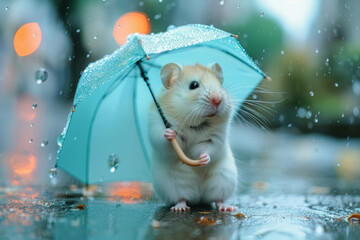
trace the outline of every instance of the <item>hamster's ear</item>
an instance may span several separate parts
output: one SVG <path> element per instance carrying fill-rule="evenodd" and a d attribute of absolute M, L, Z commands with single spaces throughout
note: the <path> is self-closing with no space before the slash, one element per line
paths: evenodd
<path fill-rule="evenodd" d="M 161 69 L 160 74 L 161 79 L 163 84 L 165 88 L 169 89 L 170 87 L 174 85 L 174 84 L 177 80 L 179 76 L 181 71 L 181 67 L 178 65 L 174 63 L 170 63 L 168 64 L 167 64 Z"/>
<path fill-rule="evenodd" d="M 215 74 L 217 78 L 218 78 L 221 84 L 222 84 L 224 79 L 223 77 L 223 73 L 221 68 L 219 64 L 218 63 L 214 63 L 210 68 Z"/>

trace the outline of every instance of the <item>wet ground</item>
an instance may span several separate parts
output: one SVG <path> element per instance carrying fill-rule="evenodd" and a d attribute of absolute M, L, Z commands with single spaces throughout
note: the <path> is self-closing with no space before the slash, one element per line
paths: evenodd
<path fill-rule="evenodd" d="M 232 213 L 219 213 L 210 206 L 193 206 L 189 213 L 173 213 L 157 199 L 153 193 L 151 184 L 135 182 L 125 183 L 114 183 L 98 186 L 91 186 L 87 189 L 70 176 L 59 170 L 57 176 L 49 178 L 48 170 L 55 165 L 57 145 L 56 138 L 64 126 L 70 106 L 56 107 L 57 111 L 50 111 L 56 104 L 36 99 L 39 106 L 36 110 L 31 109 L 23 116 L 22 111 L 32 105 L 33 100 L 25 97 L 14 103 L 7 115 L 0 115 L 2 121 L 0 142 L 0 239 L 172 239 L 360 239 L 360 225 L 356 218 L 346 219 L 352 214 L 360 213 L 360 139 L 337 139 L 321 135 L 302 135 L 293 127 L 267 132 L 243 128 L 236 124 L 232 131 L 232 148 L 237 159 L 241 178 L 240 188 L 229 202 L 237 206 L 239 211 Z M 15 120 L 8 116 L 20 114 Z"/>
<path fill-rule="evenodd" d="M 0 188 L 0 239 L 360 239 L 360 226 L 358 218 L 347 219 L 352 214 L 360 213 L 359 176 L 359 140 L 342 140 L 321 136 L 300 136 L 283 132 L 271 133 L 258 133 L 254 131 L 249 140 L 257 143 L 259 147 L 255 148 L 234 142 L 234 153 L 244 157 L 238 163 L 241 175 L 241 187 L 229 202 L 239 207 L 236 213 L 221 213 L 209 206 L 193 206 L 189 213 L 173 213 L 154 197 L 150 183 L 115 183 L 98 186 L 90 186 L 87 190 L 70 177 L 60 171 L 56 178 L 41 185 L 29 186 L 21 185 Z M 245 129 L 234 129 L 243 133 Z"/>

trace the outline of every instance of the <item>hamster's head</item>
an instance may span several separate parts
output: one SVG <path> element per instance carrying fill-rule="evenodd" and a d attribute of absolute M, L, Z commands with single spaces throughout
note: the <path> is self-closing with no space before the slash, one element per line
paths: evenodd
<path fill-rule="evenodd" d="M 180 66 L 174 63 L 169 63 L 162 68 L 160 73 L 163 84 L 166 89 L 166 91 L 163 97 L 164 107 L 173 120 L 188 126 L 195 126 L 199 125 L 208 119 L 211 121 L 221 120 L 225 118 L 229 118 L 232 107 L 229 96 L 222 86 L 223 80 L 223 73 L 221 67 L 216 63 L 208 67 L 198 64 L 187 66 Z"/>

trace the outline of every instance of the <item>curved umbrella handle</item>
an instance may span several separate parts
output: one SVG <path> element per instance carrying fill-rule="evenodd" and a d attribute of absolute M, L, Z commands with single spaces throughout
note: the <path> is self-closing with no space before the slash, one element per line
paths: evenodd
<path fill-rule="evenodd" d="M 187 157 L 184 153 L 176 138 L 175 138 L 171 140 L 172 145 L 177 154 L 182 162 L 189 166 L 197 167 L 198 166 L 202 166 L 202 164 L 200 164 L 200 160 L 194 160 Z"/>

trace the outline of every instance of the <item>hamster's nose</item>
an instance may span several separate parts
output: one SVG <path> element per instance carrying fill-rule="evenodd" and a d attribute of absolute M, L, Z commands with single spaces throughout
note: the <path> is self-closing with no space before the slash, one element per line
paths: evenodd
<path fill-rule="evenodd" d="M 216 107 L 217 107 L 221 104 L 222 98 L 218 96 L 212 96 L 210 99 L 211 103 Z"/>

